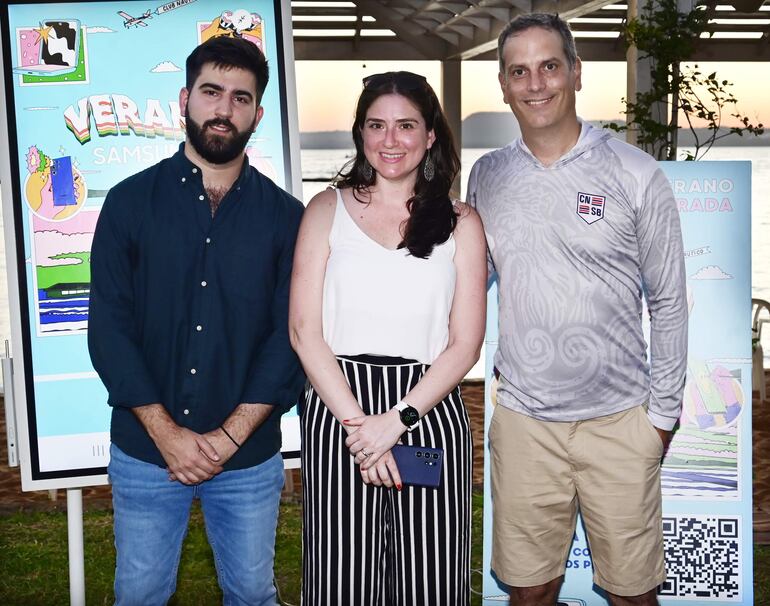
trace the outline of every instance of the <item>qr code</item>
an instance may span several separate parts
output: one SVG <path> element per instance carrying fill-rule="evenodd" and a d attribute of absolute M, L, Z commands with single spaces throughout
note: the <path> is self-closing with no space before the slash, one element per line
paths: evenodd
<path fill-rule="evenodd" d="M 691 600 L 741 601 L 741 516 L 690 515 L 686 516 L 663 516 L 663 527 L 667 578 L 659 590 L 661 596 Z"/>

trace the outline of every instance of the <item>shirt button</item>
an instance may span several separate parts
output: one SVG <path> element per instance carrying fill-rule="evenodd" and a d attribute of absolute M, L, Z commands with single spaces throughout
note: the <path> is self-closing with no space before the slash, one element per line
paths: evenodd
<path fill-rule="evenodd" d="M 204 287 L 208 286 L 207 285 L 207 283 L 205 280 L 201 282 L 201 286 Z"/>
<path fill-rule="evenodd" d="M 184 177 L 182 177 L 181 180 L 181 182 L 184 182 L 182 183 L 186 182 L 186 178 Z"/>
<path fill-rule="evenodd" d="M 201 325 L 197 325 L 196 327 L 196 331 L 200 332 L 200 330 L 201 332 L 203 327 Z"/>
<path fill-rule="evenodd" d="M 205 196 L 203 195 L 199 195 L 199 200 L 203 201 L 204 199 L 205 201 Z"/>
<path fill-rule="evenodd" d="M 208 244 L 212 243 L 211 242 L 211 240 L 208 236 L 205 241 Z"/>
<path fill-rule="evenodd" d="M 191 368 L 193 369 L 190 369 L 190 374 L 195 375 L 197 371 L 195 368 Z"/>
<path fill-rule="evenodd" d="M 193 166 L 192 171 L 194 174 L 198 172 L 198 170 L 195 166 L 194 168 Z"/>
<path fill-rule="evenodd" d="M 183 414 L 185 415 L 189 415 L 189 409 L 184 409 Z"/>

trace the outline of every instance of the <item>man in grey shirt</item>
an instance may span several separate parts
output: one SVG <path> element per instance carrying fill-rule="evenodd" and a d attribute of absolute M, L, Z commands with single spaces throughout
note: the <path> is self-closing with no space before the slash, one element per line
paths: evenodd
<path fill-rule="evenodd" d="M 499 277 L 499 347 L 494 360 L 499 374 L 497 405 L 490 427 L 494 521 L 492 566 L 500 580 L 512 586 L 511 604 L 556 604 L 579 508 L 583 517 L 593 558 L 595 583 L 606 590 L 612 604 L 657 604 L 656 587 L 665 579 L 661 517 L 660 461 L 680 412 L 686 370 L 687 312 L 684 264 L 679 218 L 670 185 L 652 157 L 577 119 L 574 94 L 581 88 L 581 66 L 568 25 L 556 15 L 534 14 L 518 17 L 505 28 L 499 37 L 500 81 L 503 96 L 519 122 L 523 136 L 505 148 L 486 154 L 472 168 L 468 196 L 484 222 L 491 261 Z M 642 329 L 642 296 L 647 300 L 651 321 L 650 362 Z"/>

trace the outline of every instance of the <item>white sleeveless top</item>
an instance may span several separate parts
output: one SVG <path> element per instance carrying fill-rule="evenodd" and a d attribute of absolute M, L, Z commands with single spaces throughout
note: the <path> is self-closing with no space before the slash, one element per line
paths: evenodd
<path fill-rule="evenodd" d="M 449 319 L 456 279 L 456 271 L 453 259 L 456 245 L 453 236 L 441 245 L 436 245 L 427 260 L 411 256 L 408 249 L 389 250 L 365 234 L 348 213 L 339 190 L 336 190 L 337 204 L 329 239 L 330 251 L 324 281 L 322 318 L 324 339 L 335 355 L 374 354 L 412 359 L 430 365 L 447 346 Z"/>

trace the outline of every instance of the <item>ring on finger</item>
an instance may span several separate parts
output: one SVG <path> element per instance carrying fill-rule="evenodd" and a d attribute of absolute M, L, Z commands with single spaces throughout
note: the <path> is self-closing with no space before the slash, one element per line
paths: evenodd
<path fill-rule="evenodd" d="M 360 452 L 360 453 L 366 458 L 370 457 L 372 453 L 367 453 L 365 449 L 362 448 Z"/>

